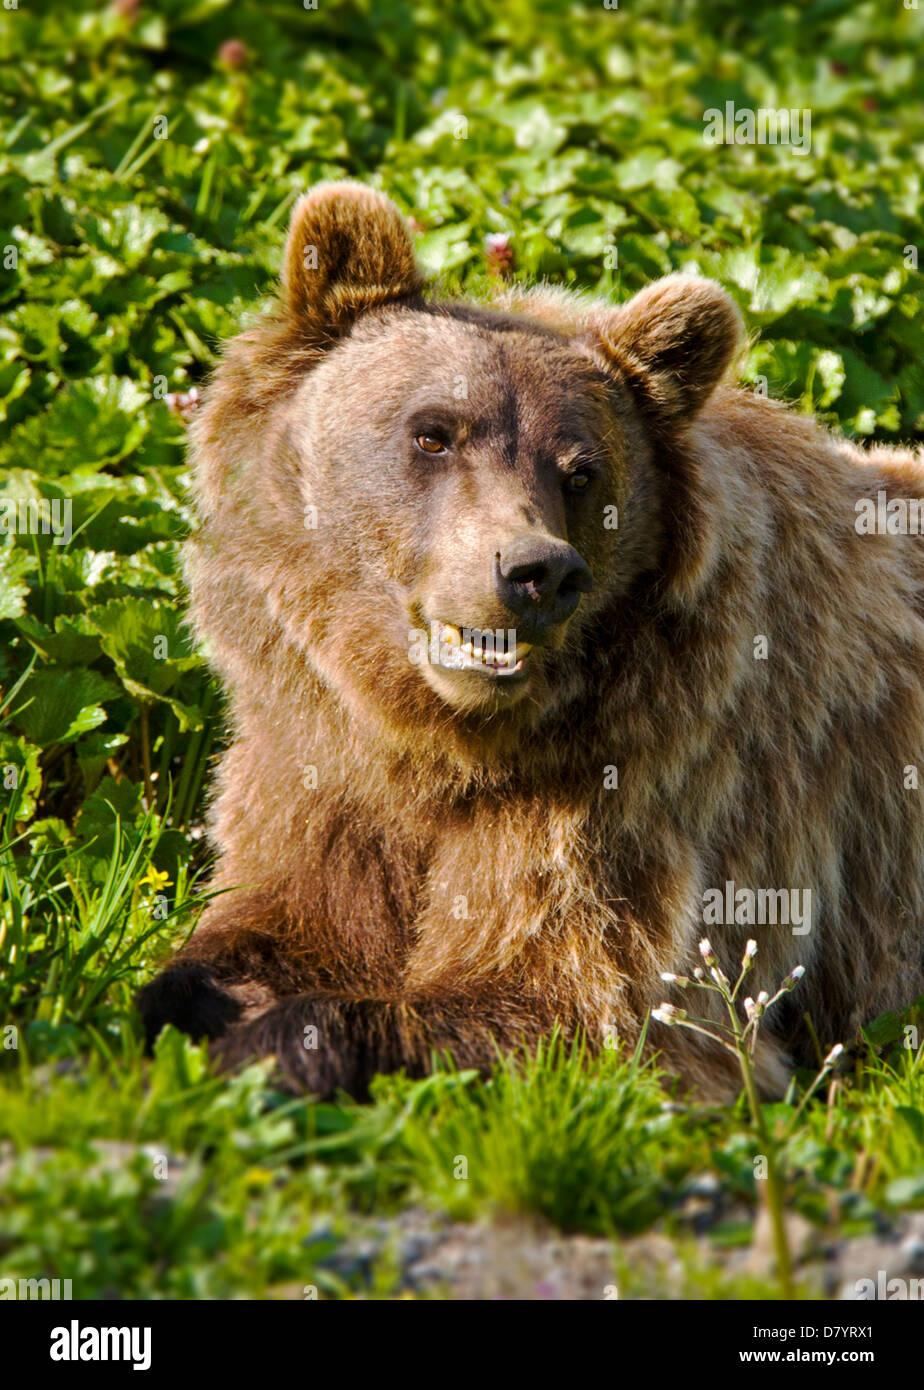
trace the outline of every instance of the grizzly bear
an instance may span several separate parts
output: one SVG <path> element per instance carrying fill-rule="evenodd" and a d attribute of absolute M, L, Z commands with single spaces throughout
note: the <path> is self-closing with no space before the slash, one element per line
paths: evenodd
<path fill-rule="evenodd" d="M 924 762 L 924 552 L 918 539 L 859 523 L 883 498 L 920 497 L 924 459 L 906 450 L 858 447 L 727 379 L 743 343 L 738 313 L 720 286 L 695 276 L 668 276 L 617 307 L 548 288 L 499 287 L 489 305 L 441 299 L 428 292 L 400 213 L 382 194 L 345 182 L 315 188 L 294 207 L 277 306 L 229 344 L 193 426 L 194 492 L 200 525 L 186 556 L 194 621 L 228 693 L 233 738 L 219 768 L 211 831 L 220 855 L 211 902 L 187 945 L 139 997 L 149 1040 L 168 1022 L 212 1043 L 222 1066 L 272 1054 L 284 1082 L 319 1094 L 363 1094 L 377 1071 L 424 1073 L 438 1055 L 485 1072 L 497 1056 L 554 1029 L 597 1046 L 639 1039 L 651 1009 L 671 994 L 662 972 L 690 973 L 705 935 L 730 975 L 752 936 L 759 944 L 750 993 L 772 989 L 798 963 L 806 978 L 768 1014 L 756 1056 L 764 1093 L 778 1093 L 814 1035 L 825 1048 L 924 989 L 924 803 L 915 772 Z M 711 1097 L 731 1094 L 736 1061 L 719 1043 L 651 1021 L 645 1042 L 684 1083 Z"/>

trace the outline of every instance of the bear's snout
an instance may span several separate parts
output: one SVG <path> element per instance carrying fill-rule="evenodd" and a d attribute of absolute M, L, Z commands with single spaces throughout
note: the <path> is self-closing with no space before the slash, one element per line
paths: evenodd
<path fill-rule="evenodd" d="M 579 552 L 565 541 L 549 537 L 523 535 L 512 540 L 496 553 L 494 561 L 494 586 L 497 597 L 518 618 L 530 625 L 551 626 L 565 621 L 574 613 L 582 594 L 590 591 L 593 586 L 591 571 Z"/>

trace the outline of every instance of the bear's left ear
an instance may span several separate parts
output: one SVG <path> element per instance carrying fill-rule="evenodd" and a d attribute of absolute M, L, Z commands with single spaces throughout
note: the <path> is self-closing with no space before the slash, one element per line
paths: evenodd
<path fill-rule="evenodd" d="M 282 277 L 284 307 L 305 331 L 321 340 L 344 333 L 361 312 L 421 291 L 424 281 L 416 262 L 408 228 L 394 204 L 385 196 L 356 182 L 320 184 L 299 199 L 293 210 L 285 249 Z"/>
<path fill-rule="evenodd" d="M 743 331 L 739 313 L 729 296 L 713 281 L 677 274 L 656 281 L 623 306 L 611 312 L 596 325 L 595 343 L 639 398 L 640 405 L 655 422 L 672 426 L 696 416 L 742 347 Z"/>

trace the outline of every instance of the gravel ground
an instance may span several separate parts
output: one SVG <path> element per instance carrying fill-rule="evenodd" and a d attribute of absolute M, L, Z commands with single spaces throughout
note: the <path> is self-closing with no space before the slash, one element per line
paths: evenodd
<path fill-rule="evenodd" d="M 686 1244 L 653 1233 L 614 1242 L 604 1238 L 561 1234 L 549 1228 L 519 1220 L 465 1224 L 438 1217 L 419 1209 L 409 1209 L 389 1221 L 376 1221 L 359 1237 L 351 1237 L 321 1261 L 322 1266 L 358 1288 L 370 1283 L 376 1263 L 388 1260 L 399 1273 L 398 1292 L 460 1300 L 592 1300 L 622 1296 L 618 1269 L 631 1271 L 631 1297 L 697 1298 L 697 1270 L 721 1268 L 728 1276 L 772 1277 L 772 1260 L 767 1223 L 758 1217 L 749 1246 L 717 1248 L 706 1235 L 692 1235 Z M 912 1212 L 873 1234 L 840 1239 L 827 1237 L 799 1218 L 790 1219 L 790 1240 L 797 1259 L 799 1280 L 809 1295 L 830 1300 L 924 1297 L 924 1212 Z M 321 1226 L 318 1240 L 331 1234 Z"/>

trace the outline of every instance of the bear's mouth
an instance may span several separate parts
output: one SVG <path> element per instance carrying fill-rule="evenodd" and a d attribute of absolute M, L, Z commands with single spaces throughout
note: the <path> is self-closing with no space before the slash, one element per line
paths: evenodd
<path fill-rule="evenodd" d="M 534 644 L 514 641 L 510 643 L 498 642 L 493 632 L 485 632 L 477 628 L 460 628 L 454 624 L 434 620 L 430 627 L 433 639 L 431 646 L 431 665 L 436 654 L 436 664 L 446 670 L 471 671 L 505 681 L 523 675 Z"/>

